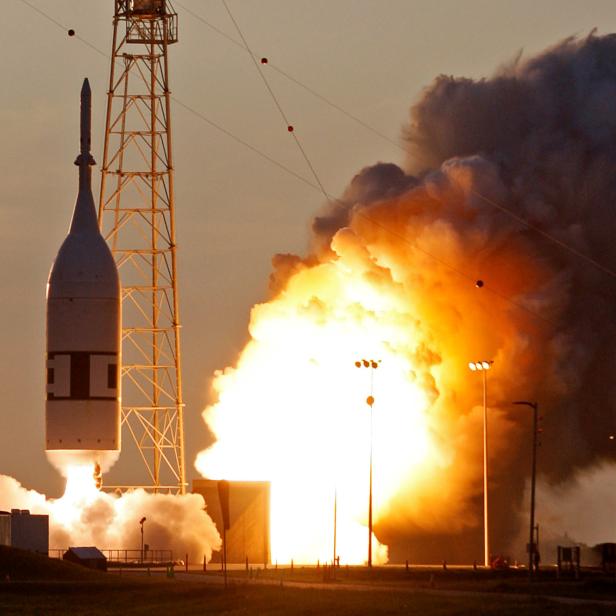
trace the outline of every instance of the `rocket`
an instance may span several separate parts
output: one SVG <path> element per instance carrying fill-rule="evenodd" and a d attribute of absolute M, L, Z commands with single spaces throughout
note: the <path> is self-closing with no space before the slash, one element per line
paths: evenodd
<path fill-rule="evenodd" d="M 92 166 L 96 163 L 90 154 L 91 94 L 89 83 L 85 78 L 81 92 L 80 153 L 74 163 L 79 167 L 79 190 L 68 235 L 62 244 L 50 271 L 47 286 L 46 335 L 47 348 L 46 449 L 49 454 L 67 454 L 99 464 L 117 456 L 121 447 L 120 416 L 121 300 L 119 275 L 112 253 L 100 232 L 91 187 Z"/>

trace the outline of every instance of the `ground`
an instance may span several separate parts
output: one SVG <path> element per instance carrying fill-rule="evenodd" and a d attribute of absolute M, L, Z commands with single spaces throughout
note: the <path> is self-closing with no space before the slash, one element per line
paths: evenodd
<path fill-rule="evenodd" d="M 379 616 L 400 614 L 430 616 L 475 614 L 496 615 L 604 615 L 616 613 L 616 579 L 594 572 L 586 572 L 581 579 L 556 579 L 554 570 L 548 570 L 531 587 L 522 571 L 497 572 L 466 569 L 410 568 L 378 568 L 370 572 L 364 568 L 338 569 L 333 580 L 330 570 L 307 568 L 230 571 L 226 589 L 220 570 L 176 572 L 172 578 L 164 571 L 114 571 L 107 573 L 90 572 L 77 566 L 0 549 L 0 611 L 1 615 L 145 615 L 169 614 L 292 615 L 334 614 L 340 616 L 367 614 Z"/>

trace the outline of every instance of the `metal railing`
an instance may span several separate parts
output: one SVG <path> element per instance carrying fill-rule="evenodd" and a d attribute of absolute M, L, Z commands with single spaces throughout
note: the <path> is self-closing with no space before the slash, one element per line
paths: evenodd
<path fill-rule="evenodd" d="M 108 548 L 99 550 L 106 556 L 108 567 L 122 566 L 120 565 L 137 567 L 144 566 L 165 566 L 173 563 L 173 551 L 168 549 L 149 549 L 142 551 L 138 549 L 117 548 L 113 549 Z M 50 548 L 47 555 L 51 558 L 62 559 L 64 554 L 68 548 L 63 549 L 59 548 Z"/>
<path fill-rule="evenodd" d="M 173 563 L 173 554 L 172 550 L 162 549 L 150 549 L 144 550 L 143 555 L 140 549 L 105 549 L 101 552 L 107 557 L 108 565 L 113 567 L 113 564 L 144 565 L 164 565 Z"/>

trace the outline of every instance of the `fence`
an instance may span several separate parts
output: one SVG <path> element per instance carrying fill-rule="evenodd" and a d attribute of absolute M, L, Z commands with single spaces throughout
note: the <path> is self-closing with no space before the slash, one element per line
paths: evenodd
<path fill-rule="evenodd" d="M 142 551 L 139 549 L 101 549 L 100 551 L 106 556 L 108 566 L 111 567 L 123 565 L 126 566 L 164 566 L 173 563 L 173 554 L 172 550 L 164 549 L 149 549 Z M 48 557 L 53 558 L 62 559 L 66 549 L 52 548 L 48 552 Z"/>

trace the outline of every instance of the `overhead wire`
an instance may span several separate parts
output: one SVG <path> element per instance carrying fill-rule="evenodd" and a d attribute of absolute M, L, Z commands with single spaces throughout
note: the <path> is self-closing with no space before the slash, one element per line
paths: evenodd
<path fill-rule="evenodd" d="M 278 73 L 291 82 L 308 92 L 313 96 L 344 115 L 389 143 L 408 152 L 398 141 L 388 136 L 336 103 L 305 83 L 301 81 L 274 63 L 268 58 L 267 67 Z M 252 54 L 255 59 L 260 58 L 234 38 L 179 1 L 174 0 L 174 3 L 206 26 L 244 51 Z"/>
<path fill-rule="evenodd" d="M 616 272 L 605 266 L 591 257 L 579 251 L 553 235 L 532 224 L 522 217 L 504 206 L 475 190 L 470 190 L 473 194 L 495 208 L 506 214 L 519 223 L 554 243 L 572 254 L 582 259 L 593 266 L 612 277 L 616 279 Z"/>
<path fill-rule="evenodd" d="M 272 100 L 285 124 L 292 132 L 295 142 L 308 166 L 315 180 L 326 199 L 335 205 L 348 209 L 349 204 L 331 196 L 326 190 L 301 142 L 295 133 L 287 115 L 263 71 L 244 34 L 233 14 L 226 0 L 221 1 L 241 40 L 245 51 L 249 54 L 254 66 L 266 88 Z M 367 215 L 362 210 L 355 210 L 354 215 L 365 219 L 373 225 L 382 229 L 397 237 L 406 243 L 412 244 L 408 238 Z M 469 280 L 474 280 L 471 276 L 432 254 L 422 249 L 415 243 L 413 247 L 441 264 L 447 267 L 459 275 Z M 508 301 L 513 305 L 538 317 L 544 318 L 492 289 L 487 288 L 493 293 Z"/>
<path fill-rule="evenodd" d="M 303 157 L 314 179 L 325 197 L 328 198 L 328 194 L 315 169 L 305 149 L 296 134 L 293 126 L 290 122 L 284 110 L 255 57 L 238 23 L 234 17 L 226 1 L 227 0 L 221 0 L 242 41 L 246 50 L 249 54 L 258 74 L 263 82 L 282 118 L 295 143 Z"/>
<path fill-rule="evenodd" d="M 187 111 L 208 124 L 220 132 L 251 151 L 312 188 L 320 191 L 320 187 L 309 179 L 298 173 L 286 165 L 280 162 L 261 150 L 212 120 L 192 107 L 172 95 L 171 98 L 174 102 Z"/>
<path fill-rule="evenodd" d="M 175 96 L 171 95 L 171 99 L 182 108 L 220 132 L 269 162 L 311 187 L 319 190 L 319 186 L 315 184 L 308 179 L 266 153 L 257 147 L 251 144 L 219 124 L 209 118 Z M 41 9 L 32 5 L 29 0 L 18 0 L 65 32 L 67 31 L 66 26 Z M 74 37 L 85 44 L 91 49 L 109 61 L 110 55 L 94 45 L 79 35 Z"/>
<path fill-rule="evenodd" d="M 316 183 L 296 172 L 267 154 L 257 147 L 247 142 L 179 99 L 172 96 L 174 102 L 206 123 L 263 158 L 324 195 L 330 203 L 348 210 L 351 204 L 340 199 L 328 193 L 318 178 Z M 407 236 L 375 220 L 360 210 L 354 210 L 353 214 L 364 219 L 373 225 L 396 237 L 418 251 L 444 266 L 451 271 L 470 281 L 475 281 L 474 277 L 447 262 L 409 240 Z M 557 327 L 555 323 L 546 317 L 537 313 L 491 287 L 483 286 L 486 291 L 502 299 L 511 305 L 545 322 Z M 67 31 L 66 27 L 47 13 L 34 5 L 28 0 L 18 0 L 64 31 Z M 109 55 L 82 37 L 77 35 L 76 38 L 100 55 L 109 59 Z M 308 161 L 313 173 L 316 173 Z M 181 5 L 176 0 L 176 5 Z"/>
<path fill-rule="evenodd" d="M 67 32 L 68 29 L 62 24 L 53 18 L 53 17 L 34 5 L 28 0 L 20 0 L 22 3 L 45 18 L 52 23 L 60 28 L 64 31 Z M 75 33 L 73 36 L 87 46 L 98 53 L 102 53 L 106 57 L 108 56 L 102 51 L 92 44 L 86 39 Z"/>
<path fill-rule="evenodd" d="M 500 204 L 475 189 L 471 189 L 471 193 L 509 217 L 567 251 L 571 254 L 582 259 L 611 277 L 616 278 L 616 272 L 548 232 L 542 229 Z M 387 142 L 408 154 L 412 154 L 411 150 L 355 115 L 284 70 L 268 59 L 267 66 L 277 72 L 296 85 L 302 88 L 323 102 Z M 189 14 L 212 30 L 232 43 L 250 54 L 255 62 L 258 57 L 247 47 L 191 9 L 179 1 L 175 0 L 175 4 L 179 6 Z"/>

